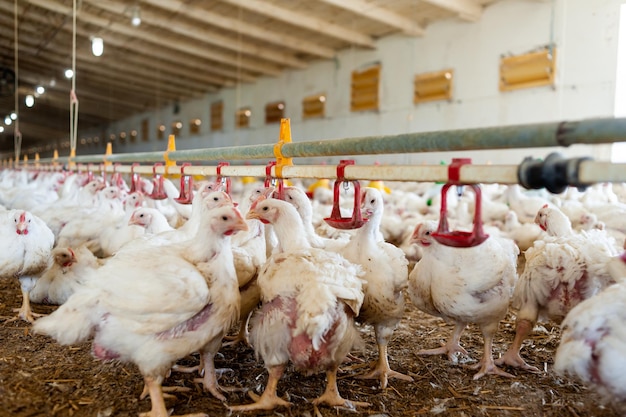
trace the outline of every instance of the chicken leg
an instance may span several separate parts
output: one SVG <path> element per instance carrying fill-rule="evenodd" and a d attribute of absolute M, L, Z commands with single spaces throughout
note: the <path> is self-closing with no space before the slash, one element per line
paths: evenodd
<path fill-rule="evenodd" d="M 495 364 L 500 365 L 506 364 L 507 365 L 515 368 L 519 368 L 530 372 L 537 373 L 541 371 L 537 367 L 527 364 L 521 356 L 520 353 L 523 341 L 526 339 L 531 332 L 534 326 L 531 320 L 518 318 L 516 321 L 516 333 L 513 341 L 503 356 L 495 361 Z"/>
<path fill-rule="evenodd" d="M 492 350 L 493 338 L 498 328 L 498 322 L 492 323 L 481 326 L 481 330 L 484 338 L 484 348 L 483 357 L 480 363 L 475 366 L 475 368 L 481 367 L 478 373 L 474 375 L 473 379 L 476 380 L 487 374 L 492 374 L 512 378 L 514 378 L 514 376 L 502 370 L 495 365 L 492 354 Z"/>
<path fill-rule="evenodd" d="M 226 401 L 225 396 L 220 391 L 221 388 L 217 381 L 215 362 L 214 363 L 215 354 L 212 350 L 208 349 L 207 350 L 203 349 L 201 353 L 201 367 L 203 376 L 200 380 L 203 384 L 205 391 L 209 391 L 213 396 L 221 401 Z"/>
<path fill-rule="evenodd" d="M 163 377 L 144 376 L 144 383 L 148 390 L 150 396 L 152 409 L 148 412 L 139 414 L 140 417 L 176 417 L 174 416 L 170 416 L 166 408 L 161 385 L 163 381 Z M 193 414 L 188 414 L 178 417 L 208 417 L 208 415 L 204 413 L 197 413 Z"/>
<path fill-rule="evenodd" d="M 21 319 L 28 322 L 33 323 L 36 317 L 41 317 L 45 315 L 41 314 L 35 313 L 31 309 L 29 295 L 29 291 L 22 288 L 22 306 L 18 309 L 14 309 L 13 311 L 18 313 L 18 316 L 8 321 L 14 321 L 18 319 Z"/>
<path fill-rule="evenodd" d="M 261 397 L 256 398 L 255 403 L 245 405 L 233 406 L 229 406 L 229 410 L 232 412 L 262 410 L 271 410 L 277 407 L 282 406 L 288 407 L 292 404 L 282 399 L 277 396 L 277 385 L 284 371 L 285 367 L 284 365 L 276 365 L 278 366 L 273 366 L 268 369 L 269 375 L 266 387 Z"/>
<path fill-rule="evenodd" d="M 378 348 L 379 356 L 378 360 L 371 372 L 358 377 L 361 379 L 370 379 L 379 378 L 382 390 L 386 388 L 388 384 L 388 378 L 396 378 L 407 381 L 412 382 L 413 378 L 409 376 L 393 370 L 389 366 L 387 350 L 388 341 L 392 334 L 393 329 L 388 329 L 387 327 L 380 329 L 376 326 L 375 330 Z"/>
<path fill-rule="evenodd" d="M 341 397 L 338 391 L 337 382 L 337 367 L 334 368 L 326 372 L 327 380 L 325 392 L 318 398 L 312 401 L 313 405 L 325 404 L 331 406 L 341 406 L 353 409 L 357 406 L 364 407 L 368 407 L 372 404 L 365 402 L 358 402 L 347 400 Z"/>
<path fill-rule="evenodd" d="M 453 332 L 450 338 L 445 345 L 439 348 L 429 349 L 425 350 L 421 350 L 416 353 L 419 355 L 436 355 L 447 354 L 450 360 L 454 363 L 458 363 L 458 358 L 456 357 L 456 353 L 460 353 L 464 355 L 468 355 L 467 351 L 460 345 L 460 337 L 466 326 L 466 323 L 456 323 Z"/>

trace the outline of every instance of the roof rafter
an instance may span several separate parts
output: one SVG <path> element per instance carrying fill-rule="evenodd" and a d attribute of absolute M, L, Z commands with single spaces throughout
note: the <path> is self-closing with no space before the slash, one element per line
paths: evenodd
<path fill-rule="evenodd" d="M 369 48 L 374 49 L 375 45 L 373 39 L 368 35 L 364 33 L 348 29 L 344 27 L 310 16 L 277 6 L 271 3 L 264 2 L 259 0 L 220 0 L 222 1 L 253 12 L 257 14 L 266 16 L 298 27 L 305 28 L 311 31 L 356 45 Z"/>
<path fill-rule="evenodd" d="M 424 2 L 448 11 L 456 13 L 461 19 L 473 22 L 479 20 L 482 14 L 482 7 L 473 0 L 421 0 Z"/>
<path fill-rule="evenodd" d="M 198 19 L 209 25 L 230 31 L 236 34 L 242 34 L 247 37 L 271 43 L 281 47 L 323 58 L 333 58 L 336 54 L 333 49 L 321 46 L 308 40 L 294 37 L 286 34 L 280 34 L 242 21 L 217 14 L 183 2 L 179 0 L 144 0 L 141 2 L 175 13 Z"/>
<path fill-rule="evenodd" d="M 361 15 L 373 20 L 381 22 L 400 30 L 406 35 L 415 36 L 423 36 L 426 30 L 414 21 L 407 18 L 382 7 L 380 7 L 373 3 L 370 3 L 364 0 L 319 0 L 321 1 L 346 10 L 356 14 Z"/>

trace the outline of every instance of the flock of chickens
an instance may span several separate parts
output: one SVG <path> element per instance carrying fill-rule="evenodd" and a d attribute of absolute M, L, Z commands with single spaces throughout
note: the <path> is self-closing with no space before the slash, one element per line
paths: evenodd
<path fill-rule="evenodd" d="M 234 182 L 231 191 L 224 181 L 197 183 L 190 202 L 180 198 L 178 188 L 166 178 L 162 184 L 165 195 L 155 198 L 153 181 L 141 178 L 129 187 L 121 177 L 106 179 L 80 173 L 15 170 L 0 171 L 0 228 L 0 277 L 19 280 L 24 300 L 16 318 L 33 322 L 33 331 L 50 336 L 64 346 L 91 339 L 93 356 L 103 360 L 120 360 L 136 364 L 145 381 L 143 396 L 150 395 L 152 417 L 167 417 L 162 384 L 177 361 L 196 351 L 200 353 L 199 371 L 204 389 L 226 403 L 213 360 L 225 340 L 250 343 L 269 373 L 264 392 L 250 404 L 226 405 L 232 411 L 270 410 L 291 404 L 278 395 L 277 384 L 290 363 L 305 374 L 326 373 L 326 390 L 312 403 L 353 408 L 369 405 L 342 397 L 337 388 L 337 372 L 343 361 L 356 360 L 350 353 L 360 337 L 357 325 L 371 324 L 380 355 L 363 378 L 378 379 L 383 390 L 391 377 L 410 382 L 413 378 L 389 367 L 387 346 L 405 311 L 405 297 L 421 310 L 455 325 L 446 345 L 418 352 L 425 355 L 446 354 L 453 363 L 467 353 L 460 343 L 463 330 L 472 323 L 480 327 L 485 348 L 473 379 L 490 374 L 512 378 L 504 366 L 540 372 L 521 357 L 522 345 L 540 318 L 562 322 L 562 339 L 555 358 L 555 371 L 575 375 L 616 401 L 626 401 L 626 329 L 622 326 L 626 299 L 626 256 L 623 252 L 626 233 L 626 186 L 622 184 L 597 184 L 582 192 L 572 188 L 558 196 L 497 184 L 482 185 L 482 219 L 488 239 L 474 247 L 451 247 L 437 240 L 440 200 L 446 197 L 448 225 L 457 230 L 473 229 L 475 196 L 458 186 L 458 193 L 441 194 L 441 185 L 430 183 L 394 183 L 392 192 L 378 181 L 360 190 L 360 212 L 366 223 L 354 230 L 332 228 L 323 220 L 330 214 L 334 196 L 326 180 L 306 184 L 272 187 L 249 178 Z M 507 352 L 494 360 L 491 344 L 500 322 L 511 308 L 516 314 L 516 335 Z M 31 311 L 30 302 L 60 305 L 52 314 L 42 318 Z M 347 219 L 353 211 L 351 190 L 344 190 L 341 206 Z M 231 337 L 226 333 L 239 322 L 239 333 Z"/>

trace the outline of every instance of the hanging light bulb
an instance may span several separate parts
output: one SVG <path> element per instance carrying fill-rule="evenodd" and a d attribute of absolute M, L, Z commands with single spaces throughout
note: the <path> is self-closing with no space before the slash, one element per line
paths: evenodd
<path fill-rule="evenodd" d="M 29 94 L 30 95 L 26 95 L 25 100 L 25 105 L 30 108 L 33 107 L 35 100 L 34 101 L 34 96 Z"/>
<path fill-rule="evenodd" d="M 66 78 L 71 79 L 74 75 L 74 73 L 72 69 L 66 69 L 64 73 Z"/>
<path fill-rule="evenodd" d="M 92 52 L 94 56 L 98 57 L 102 55 L 104 50 L 104 46 L 103 39 L 100 37 L 93 37 L 92 40 Z"/>
<path fill-rule="evenodd" d="M 17 113 L 13 112 L 10 115 L 10 119 L 14 121 L 15 120 L 17 119 Z"/>
<path fill-rule="evenodd" d="M 4 120 L 5 125 L 9 126 L 10 125 L 12 124 L 12 118 L 11 120 L 10 116 L 6 116 Z"/>
<path fill-rule="evenodd" d="M 35 88 L 36 93 L 40 95 L 45 93 L 45 88 L 43 86 L 40 85 L 36 86 L 36 90 Z"/>
<path fill-rule="evenodd" d="M 140 10 L 138 6 L 136 6 L 132 8 L 131 24 L 136 27 L 140 25 L 141 23 Z"/>
<path fill-rule="evenodd" d="M 3 133 L 5 129 L 4 128 L 3 126 L 0 126 L 0 133 Z"/>

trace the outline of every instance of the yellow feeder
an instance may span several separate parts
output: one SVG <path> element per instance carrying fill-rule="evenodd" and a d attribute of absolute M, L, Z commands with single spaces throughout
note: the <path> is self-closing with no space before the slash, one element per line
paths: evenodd
<path fill-rule="evenodd" d="M 375 181 L 370 181 L 367 186 L 373 188 L 375 188 L 382 192 L 386 192 L 384 193 L 389 194 L 391 193 L 391 189 L 386 186 L 382 180 L 377 180 Z"/>
<path fill-rule="evenodd" d="M 249 184 L 257 182 L 257 180 L 255 177 L 249 176 L 245 176 L 241 178 L 241 182 L 244 184 Z"/>
<path fill-rule="evenodd" d="M 332 187 L 330 185 L 330 180 L 328 179 L 319 179 L 308 187 L 307 191 L 311 193 L 313 193 L 315 189 L 319 188 L 320 187 L 326 188 L 330 190 Z"/>

